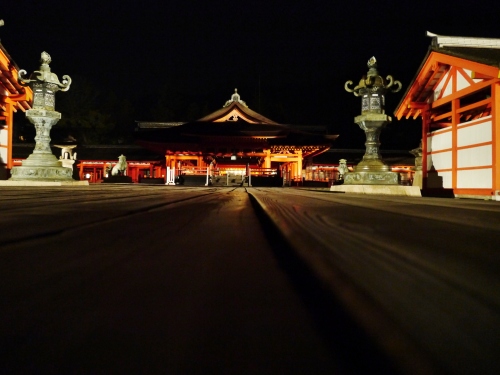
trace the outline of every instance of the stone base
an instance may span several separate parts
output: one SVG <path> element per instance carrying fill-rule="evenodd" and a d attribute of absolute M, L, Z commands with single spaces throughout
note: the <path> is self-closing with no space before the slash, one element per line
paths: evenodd
<path fill-rule="evenodd" d="M 59 166 L 27 166 L 23 165 L 21 166 L 13 167 L 11 171 L 11 177 L 9 181 L 28 181 L 43 182 L 72 182 L 74 181 L 72 177 L 73 171 L 72 169 Z"/>
<path fill-rule="evenodd" d="M 131 177 L 129 176 L 111 176 L 103 179 L 103 183 L 131 183 L 133 182 Z"/>
<path fill-rule="evenodd" d="M 421 197 L 421 191 L 419 187 L 415 186 L 389 185 L 347 185 L 337 185 L 331 186 L 330 191 L 335 192 L 358 194 L 388 195 L 403 196 Z"/>
<path fill-rule="evenodd" d="M 419 171 L 415 171 L 413 179 L 413 186 L 418 186 L 421 190 L 423 187 L 423 181 L 422 172 L 421 170 Z"/>
<path fill-rule="evenodd" d="M 87 186 L 89 185 L 88 181 L 78 181 L 74 180 L 68 181 L 28 181 L 6 180 L 2 180 L 0 183 L 0 187 L 6 186 L 10 187 L 23 186 L 32 186 L 30 187 L 39 186 Z"/>
<path fill-rule="evenodd" d="M 395 172 L 372 171 L 362 172 L 349 172 L 344 175 L 344 185 L 397 185 L 399 175 Z"/>

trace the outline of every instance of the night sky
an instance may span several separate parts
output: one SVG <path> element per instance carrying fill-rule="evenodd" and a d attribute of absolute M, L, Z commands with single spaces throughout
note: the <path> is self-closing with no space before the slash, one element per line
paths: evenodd
<path fill-rule="evenodd" d="M 112 92 L 131 101 L 133 110 L 130 120 L 156 120 L 152 111 L 164 90 L 182 95 L 203 111 L 211 112 L 220 108 L 236 88 L 249 107 L 278 122 L 296 124 L 326 125 L 332 134 L 340 134 L 336 147 L 363 148 L 364 134 L 352 121 L 360 111 L 360 99 L 344 91 L 344 84 L 346 80 L 358 81 L 367 70 L 366 61 L 375 54 L 382 76 L 390 74 L 403 83 L 402 91 L 387 97 L 387 112 L 392 113 L 423 60 L 431 41 L 425 34 L 427 30 L 438 34 L 500 38 L 498 19 L 500 5 L 492 1 L 343 1 L 171 1 L 161 0 L 123 1 L 95 0 L 77 1 L 38 1 L 16 0 L 4 5 L 0 15 L 6 24 L 0 30 L 0 40 L 20 68 L 31 72 L 39 66 L 40 53 L 45 50 L 52 56 L 51 69 L 60 77 L 65 74 L 73 76 L 75 86 L 81 77 L 91 82 L 103 93 Z M 419 141 L 420 121 L 394 121 L 382 135 L 382 148 L 401 148 L 416 147 Z"/>

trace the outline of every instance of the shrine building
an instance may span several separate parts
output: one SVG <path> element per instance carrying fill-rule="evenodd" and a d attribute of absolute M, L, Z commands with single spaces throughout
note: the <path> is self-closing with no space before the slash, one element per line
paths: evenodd
<path fill-rule="evenodd" d="M 127 169 L 125 174 L 132 178 L 132 182 L 137 183 L 155 183 L 153 184 L 165 183 L 165 175 L 164 158 L 160 155 L 145 149 L 137 145 L 85 145 L 67 144 L 62 142 L 51 145 L 51 152 L 62 161 L 63 165 L 69 160 L 74 160 L 74 165 L 69 166 L 74 169 L 72 177 L 76 180 L 86 180 L 90 183 L 102 183 L 107 176 L 107 168 L 111 165 L 116 164 L 120 155 L 125 155 L 127 160 Z M 26 142 L 18 143 L 14 142 L 13 147 L 13 166 L 20 166 L 22 163 L 33 151 L 35 144 Z"/>
<path fill-rule="evenodd" d="M 148 149 L 165 155 L 167 179 L 167 184 L 173 183 L 174 178 L 187 182 L 211 184 L 227 184 L 232 181 L 238 184 L 248 178 L 258 184 L 273 185 L 270 178 L 275 177 L 276 184 L 282 185 L 284 181 L 301 181 L 303 177 L 303 162 L 328 150 L 338 135 L 331 135 L 311 133 L 298 128 L 277 123 L 250 109 L 236 91 L 222 108 L 196 121 L 162 128 L 158 128 L 140 132 L 137 138 L 139 144 Z"/>
<path fill-rule="evenodd" d="M 24 112 L 30 109 L 33 96 L 32 90 L 28 87 L 22 87 L 18 81 L 18 76 L 19 68 L 10 56 L 2 44 L 0 42 L 0 174 L 0 178 L 4 178 L 5 169 L 11 169 L 13 165 L 12 151 L 13 139 L 13 114 L 19 110 Z"/>
<path fill-rule="evenodd" d="M 427 33 L 432 39 L 430 48 L 395 112 L 397 118 L 422 118 L 422 190 L 431 192 L 448 191 L 456 197 L 464 197 L 500 200 L 500 39 L 445 36 Z"/>

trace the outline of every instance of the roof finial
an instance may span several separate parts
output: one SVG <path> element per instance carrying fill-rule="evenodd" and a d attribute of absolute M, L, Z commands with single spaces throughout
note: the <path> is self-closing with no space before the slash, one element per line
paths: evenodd
<path fill-rule="evenodd" d="M 236 102 L 243 105 L 243 106 L 248 107 L 246 103 L 240 99 L 240 96 L 237 91 L 237 88 L 235 88 L 235 91 L 230 100 L 226 101 L 225 105 L 222 107 L 227 107 L 233 103 L 234 102 Z"/>

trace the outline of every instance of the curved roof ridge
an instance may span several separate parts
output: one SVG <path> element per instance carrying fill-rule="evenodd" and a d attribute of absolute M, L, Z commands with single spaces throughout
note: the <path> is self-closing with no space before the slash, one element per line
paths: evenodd
<path fill-rule="evenodd" d="M 257 123 L 278 125 L 280 124 L 256 112 L 236 101 L 232 101 L 229 105 L 201 118 L 196 121 L 203 122 L 213 122 L 220 118 L 225 116 L 235 109 L 245 115 L 254 119 Z"/>

